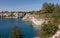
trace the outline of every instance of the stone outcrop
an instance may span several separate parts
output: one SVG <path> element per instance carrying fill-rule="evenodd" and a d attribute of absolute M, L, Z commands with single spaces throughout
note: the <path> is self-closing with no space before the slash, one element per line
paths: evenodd
<path fill-rule="evenodd" d="M 0 18 L 19 18 L 24 17 L 25 13 L 21 13 L 15 12 L 2 12 L 4 13 L 0 12 Z"/>
<path fill-rule="evenodd" d="M 60 25 L 58 25 L 59 30 L 50 38 L 60 38 Z"/>
<path fill-rule="evenodd" d="M 24 22 L 25 21 L 31 21 L 32 22 L 32 26 L 33 26 L 37 33 L 37 36 L 39 35 L 40 30 L 41 26 L 43 23 L 47 24 L 49 20 L 47 19 L 49 18 L 42 18 L 38 17 L 37 19 L 37 15 L 34 15 L 29 13 L 27 14 L 23 17 Z M 35 37 L 35 38 L 39 38 L 40 37 Z"/>
<path fill-rule="evenodd" d="M 33 25 L 34 23 L 33 27 L 38 27 L 36 28 L 40 27 L 43 23 L 48 23 L 48 19 L 46 18 L 36 18 L 35 15 L 30 14 L 26 14 L 23 18 L 23 20 L 27 20 L 32 21 Z"/>

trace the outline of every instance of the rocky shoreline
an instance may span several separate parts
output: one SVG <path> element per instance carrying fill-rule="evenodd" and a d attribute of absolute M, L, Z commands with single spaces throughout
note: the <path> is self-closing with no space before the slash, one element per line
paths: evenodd
<path fill-rule="evenodd" d="M 37 16 L 29 13 L 25 15 L 22 20 L 27 21 L 31 21 L 32 23 L 32 27 L 36 30 L 37 34 L 38 37 L 40 30 L 42 24 L 45 23 L 47 24 L 49 20 L 46 18 L 38 18 L 34 16 Z M 36 37 L 35 36 L 35 38 L 36 38 Z"/>
<path fill-rule="evenodd" d="M 0 12 L 0 18 L 23 18 L 25 14 L 26 13 L 18 12 Z"/>
<path fill-rule="evenodd" d="M 38 25 L 35 27 L 42 25 L 44 23 L 48 23 L 49 20 L 46 18 L 36 18 L 35 15 L 30 14 L 26 14 L 23 18 L 23 20 L 28 21 L 32 21 L 33 24 Z"/>
<path fill-rule="evenodd" d="M 34 16 L 37 16 L 29 13 L 25 15 L 22 19 L 22 20 L 27 21 L 31 21 L 32 23 L 32 25 L 36 31 L 38 30 L 37 36 L 39 34 L 41 26 L 43 23 L 48 24 L 49 20 L 48 18 L 38 18 Z M 54 35 L 51 37 L 49 38 L 52 38 L 59 37 L 60 33 L 59 34 L 60 30 L 59 29 L 55 34 L 56 35 Z M 58 25 L 58 28 L 60 29 L 60 25 Z M 40 37 L 36 37 L 34 38 L 38 38 Z"/>

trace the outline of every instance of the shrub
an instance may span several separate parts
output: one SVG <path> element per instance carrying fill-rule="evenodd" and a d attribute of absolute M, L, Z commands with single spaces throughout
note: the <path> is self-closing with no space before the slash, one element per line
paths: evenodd
<path fill-rule="evenodd" d="M 55 34 L 58 29 L 58 26 L 49 22 L 48 24 L 43 24 L 41 29 L 40 32 L 40 37 L 43 38 L 48 38 Z"/>

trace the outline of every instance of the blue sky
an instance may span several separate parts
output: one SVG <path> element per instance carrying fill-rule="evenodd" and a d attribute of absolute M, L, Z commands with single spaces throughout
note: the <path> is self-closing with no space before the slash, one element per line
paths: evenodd
<path fill-rule="evenodd" d="M 56 3 L 60 4 L 60 0 L 0 0 L 0 11 L 30 11 L 37 10 L 41 9 L 43 3 L 45 2 L 52 3 L 56 4 Z"/>

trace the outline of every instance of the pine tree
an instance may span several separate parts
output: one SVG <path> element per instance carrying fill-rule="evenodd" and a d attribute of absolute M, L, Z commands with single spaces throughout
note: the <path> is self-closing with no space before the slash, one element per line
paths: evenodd
<path fill-rule="evenodd" d="M 1 34 L 0 37 L 1 38 L 2 38 Z"/>
<path fill-rule="evenodd" d="M 52 13 L 55 7 L 54 4 L 49 3 L 45 2 L 43 5 L 41 12 L 42 13 Z"/>
<path fill-rule="evenodd" d="M 22 38 L 22 34 L 21 33 L 18 29 L 18 25 L 17 27 L 16 25 L 12 31 L 11 36 L 10 34 L 10 38 Z"/>

